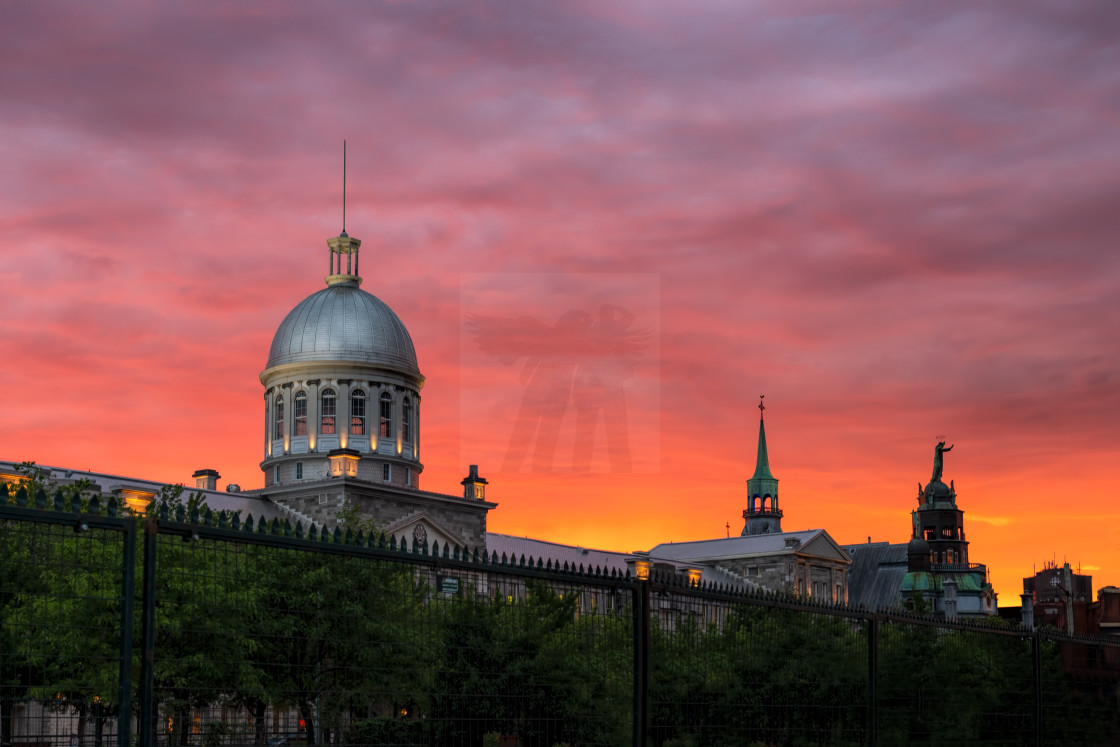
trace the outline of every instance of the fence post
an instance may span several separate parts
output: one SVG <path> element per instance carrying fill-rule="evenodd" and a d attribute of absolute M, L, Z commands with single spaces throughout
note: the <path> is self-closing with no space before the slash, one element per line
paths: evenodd
<path fill-rule="evenodd" d="M 649 719 L 649 672 L 650 650 L 650 593 L 648 580 L 639 580 L 635 582 L 634 593 L 633 618 L 634 629 L 633 642 L 634 661 L 633 670 L 634 701 L 633 706 L 633 744 L 637 747 L 645 747 L 648 738 L 647 734 Z"/>
<path fill-rule="evenodd" d="M 135 582 L 135 565 L 136 523 L 134 519 L 128 519 L 123 537 L 121 580 L 121 616 L 119 682 L 119 709 L 117 733 L 118 747 L 130 747 L 132 710 L 131 706 L 132 684 L 132 646 Z"/>
<path fill-rule="evenodd" d="M 877 691 L 879 640 L 879 614 L 871 614 L 868 619 L 868 663 L 869 667 L 868 674 L 868 747 L 875 747 L 877 743 L 878 719 L 878 702 Z"/>
<path fill-rule="evenodd" d="M 141 679 L 139 729 L 139 747 L 151 747 L 155 744 L 154 725 L 154 667 L 155 625 L 154 616 L 156 581 L 157 520 L 153 515 L 145 520 L 143 554 L 142 636 Z"/>
<path fill-rule="evenodd" d="M 1033 631 L 1032 640 L 1032 650 L 1035 705 L 1036 742 L 1037 747 L 1043 746 L 1043 703 L 1041 649 L 1041 637 L 1040 632 L 1037 628 Z"/>

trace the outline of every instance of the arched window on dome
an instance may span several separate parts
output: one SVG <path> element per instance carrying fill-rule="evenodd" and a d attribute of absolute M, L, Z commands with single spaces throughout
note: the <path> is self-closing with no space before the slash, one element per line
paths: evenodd
<path fill-rule="evenodd" d="M 410 444 L 413 440 L 412 405 L 410 398 L 405 397 L 403 401 L 402 412 L 402 419 L 403 441 Z"/>
<path fill-rule="evenodd" d="M 274 439 L 283 439 L 285 435 L 284 400 L 282 393 L 276 397 L 274 405 Z"/>
<path fill-rule="evenodd" d="M 360 390 L 354 390 L 351 395 L 350 424 L 350 435 L 366 435 L 366 396 L 364 392 Z"/>
<path fill-rule="evenodd" d="M 293 436 L 307 436 L 307 395 L 305 391 L 301 391 L 295 394 L 294 407 L 294 423 Z"/>
<path fill-rule="evenodd" d="M 336 433 L 336 394 L 334 390 L 330 389 L 325 389 L 321 394 L 321 418 L 320 433 L 326 435 L 331 435 Z"/>
<path fill-rule="evenodd" d="M 389 394 L 386 392 L 381 394 L 379 401 L 379 409 L 380 421 L 379 436 L 382 438 L 391 438 L 393 434 L 392 421 L 392 402 Z"/>

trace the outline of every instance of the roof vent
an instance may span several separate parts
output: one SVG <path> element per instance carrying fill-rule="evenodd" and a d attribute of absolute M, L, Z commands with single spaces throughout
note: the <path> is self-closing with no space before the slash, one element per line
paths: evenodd
<path fill-rule="evenodd" d="M 799 547 L 801 543 L 801 539 L 796 537 L 788 537 L 784 539 L 786 549 Z"/>

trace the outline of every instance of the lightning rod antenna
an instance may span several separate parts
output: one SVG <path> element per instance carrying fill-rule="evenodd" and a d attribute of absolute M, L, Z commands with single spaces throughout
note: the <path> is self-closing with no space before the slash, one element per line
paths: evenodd
<path fill-rule="evenodd" d="M 346 235 L 345 227 L 346 213 L 346 141 L 344 138 L 343 165 L 343 178 L 342 211 L 342 234 Z"/>

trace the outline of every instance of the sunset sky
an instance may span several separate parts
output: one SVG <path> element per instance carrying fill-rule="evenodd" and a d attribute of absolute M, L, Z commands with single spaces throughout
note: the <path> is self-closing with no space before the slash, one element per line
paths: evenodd
<path fill-rule="evenodd" d="M 426 382 L 420 411 L 424 489 L 456 493 L 470 463 L 490 480 L 490 530 L 622 551 L 740 532 L 756 447 L 759 396 L 765 393 L 767 436 L 788 530 L 823 527 L 839 542 L 908 541 L 918 483 L 929 481 L 937 435 L 956 445 L 944 464 L 960 495 L 973 562 L 988 563 L 1002 605 L 1017 605 L 1022 578 L 1047 561 L 1070 562 L 1102 584 L 1120 585 L 1120 251 L 1120 16 L 1114 4 L 681 0 L 603 2 L 0 3 L 0 342 L 5 383 L 0 458 L 178 482 L 207 467 L 247 489 L 263 485 L 263 369 L 274 330 L 294 304 L 324 285 L 328 239 L 341 231 L 341 142 L 349 141 L 347 231 L 362 240 L 362 287 L 389 303 L 411 331 Z M 611 404 L 625 400 L 632 472 L 613 468 L 599 444 L 591 472 L 572 471 L 571 444 L 562 438 L 552 473 L 503 471 L 527 362 L 485 353 L 474 318 L 522 319 L 549 326 L 570 310 L 598 320 L 602 303 L 631 312 L 635 358 Z"/>

